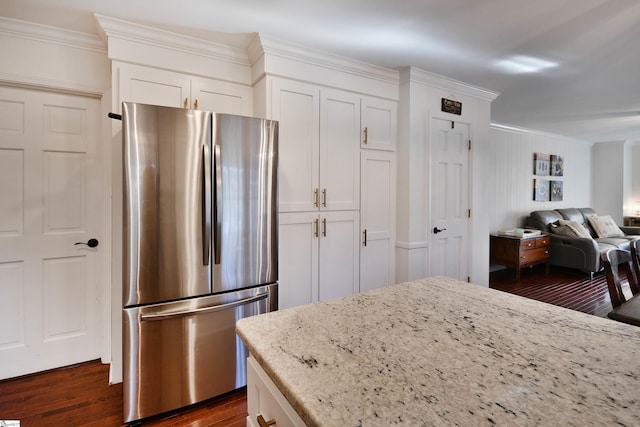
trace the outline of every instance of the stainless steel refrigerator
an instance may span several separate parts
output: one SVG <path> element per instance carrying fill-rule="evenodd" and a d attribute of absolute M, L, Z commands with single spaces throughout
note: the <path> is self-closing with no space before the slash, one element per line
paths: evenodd
<path fill-rule="evenodd" d="M 275 121 L 216 113 L 124 102 L 123 107 L 124 186 L 123 286 L 124 419 L 126 423 L 202 401 L 246 385 L 246 349 L 234 332 L 237 319 L 277 309 L 277 143 L 278 127 Z"/>

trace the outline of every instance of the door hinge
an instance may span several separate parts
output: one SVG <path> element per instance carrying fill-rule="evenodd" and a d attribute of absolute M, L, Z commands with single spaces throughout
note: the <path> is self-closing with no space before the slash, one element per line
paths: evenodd
<path fill-rule="evenodd" d="M 468 140 L 468 149 L 470 152 L 471 148 L 471 144 L 472 146 L 471 140 Z"/>

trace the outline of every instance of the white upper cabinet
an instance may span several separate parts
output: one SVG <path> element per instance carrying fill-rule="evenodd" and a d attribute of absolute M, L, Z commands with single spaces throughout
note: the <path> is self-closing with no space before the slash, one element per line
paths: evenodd
<path fill-rule="evenodd" d="M 320 112 L 320 173 L 319 202 L 321 210 L 359 210 L 360 160 L 359 138 L 360 134 L 360 99 L 357 95 L 339 91 L 322 89 L 321 93 Z"/>
<path fill-rule="evenodd" d="M 395 151 L 396 147 L 397 129 L 397 102 L 378 98 L 366 97 L 362 97 L 362 133 L 361 148 Z"/>
<path fill-rule="evenodd" d="M 252 109 L 252 87 L 212 79 L 208 79 L 160 69 L 122 63 L 113 65 L 119 76 L 119 93 L 120 101 L 127 101 L 181 108 L 190 108 L 230 114 L 251 115 Z"/>
<path fill-rule="evenodd" d="M 272 118 L 279 121 L 279 212 L 294 212 L 320 210 L 359 210 L 359 178 L 360 98 L 348 92 L 319 88 L 313 85 L 292 81 L 274 79 L 272 89 Z"/>
<path fill-rule="evenodd" d="M 319 102 L 320 92 L 318 88 L 308 84 L 279 80 L 273 80 L 272 118 L 279 121 L 278 163 L 279 179 L 279 212 L 285 212 L 308 211 L 317 210 L 319 197 L 319 169 L 320 165 L 319 148 Z"/>

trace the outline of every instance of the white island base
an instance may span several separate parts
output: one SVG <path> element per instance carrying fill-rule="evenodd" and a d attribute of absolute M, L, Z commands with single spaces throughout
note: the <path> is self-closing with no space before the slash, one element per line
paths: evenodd
<path fill-rule="evenodd" d="M 253 357 L 250 356 L 247 360 L 247 404 L 248 410 L 247 427 L 264 427 L 272 425 L 276 427 L 304 427 L 306 425 L 293 408 Z"/>

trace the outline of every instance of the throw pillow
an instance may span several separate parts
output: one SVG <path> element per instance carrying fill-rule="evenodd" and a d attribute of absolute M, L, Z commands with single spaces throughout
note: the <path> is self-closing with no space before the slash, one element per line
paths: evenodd
<path fill-rule="evenodd" d="M 591 234 L 582 224 L 576 221 L 564 220 L 559 220 L 559 225 L 566 226 L 571 229 L 575 233 L 577 237 L 588 238 L 592 238 Z"/>
<path fill-rule="evenodd" d="M 588 220 L 591 225 L 598 236 L 602 238 L 607 237 L 623 237 L 624 233 L 620 229 L 614 221 L 610 215 L 602 216 L 594 216 L 596 215 L 588 217 Z"/>
<path fill-rule="evenodd" d="M 555 234 L 562 235 L 567 237 L 578 238 L 591 238 L 591 236 L 587 230 L 579 223 L 575 221 L 559 220 L 555 222 L 550 224 L 550 230 Z"/>

